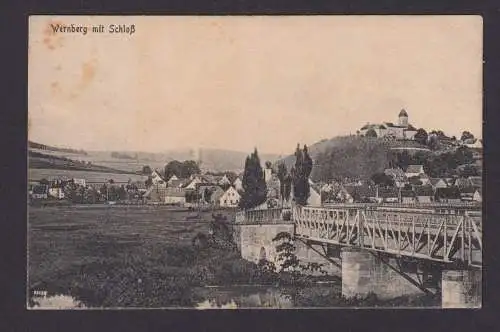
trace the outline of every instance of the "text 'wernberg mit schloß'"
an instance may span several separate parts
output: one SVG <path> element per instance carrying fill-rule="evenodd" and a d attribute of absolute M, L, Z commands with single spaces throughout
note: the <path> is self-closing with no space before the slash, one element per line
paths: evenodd
<path fill-rule="evenodd" d="M 51 29 L 55 33 L 79 33 L 85 35 L 90 32 L 95 33 L 125 34 L 133 35 L 136 31 L 135 24 L 126 25 L 126 24 L 114 24 L 106 25 L 102 24 L 90 26 L 81 25 L 73 24 L 61 24 L 50 24 Z"/>

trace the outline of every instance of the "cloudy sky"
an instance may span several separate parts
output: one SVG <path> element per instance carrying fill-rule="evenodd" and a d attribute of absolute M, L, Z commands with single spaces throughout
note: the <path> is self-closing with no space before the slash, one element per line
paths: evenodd
<path fill-rule="evenodd" d="M 209 147 L 248 151 L 255 146 L 262 152 L 286 153 L 294 149 L 297 142 L 310 144 L 324 138 L 353 133 L 367 122 L 396 121 L 401 107 L 409 112 L 409 120 L 416 128 L 439 129 L 452 136 L 466 129 L 481 137 L 482 123 L 482 19 L 478 16 L 383 16 L 167 17 L 59 17 L 37 16 L 30 19 L 29 58 L 29 138 L 40 143 L 93 150 L 119 150 L 163 151 L 174 148 Z M 57 23 L 91 26 L 117 24 L 135 24 L 135 34 L 86 33 L 53 33 L 50 24 Z"/>

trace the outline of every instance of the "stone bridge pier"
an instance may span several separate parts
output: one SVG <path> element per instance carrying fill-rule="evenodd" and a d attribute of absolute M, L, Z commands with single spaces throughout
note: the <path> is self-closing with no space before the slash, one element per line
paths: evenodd
<path fill-rule="evenodd" d="M 445 270 L 447 269 L 433 271 L 441 280 L 431 280 L 436 282 L 433 286 L 425 285 L 425 278 L 432 276 L 428 271 L 415 269 L 404 271 L 394 258 L 386 258 L 382 259 L 377 255 L 367 250 L 351 247 L 344 247 L 341 254 L 342 266 L 342 295 L 348 298 L 363 297 L 371 293 L 375 294 L 382 299 L 390 299 L 407 295 L 418 295 L 428 291 L 441 293 L 441 308 L 481 308 L 481 287 L 482 283 L 481 270 Z M 414 282 L 418 280 L 422 281 L 420 285 Z"/>

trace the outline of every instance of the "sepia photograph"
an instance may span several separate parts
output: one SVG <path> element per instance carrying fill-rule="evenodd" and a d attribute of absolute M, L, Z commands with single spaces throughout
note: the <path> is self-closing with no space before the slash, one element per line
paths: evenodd
<path fill-rule="evenodd" d="M 482 308 L 483 131 L 483 20 L 479 15 L 131 16 L 29 16 L 28 79 L 27 310 L 175 309 L 275 309 L 346 308 L 436 309 Z"/>

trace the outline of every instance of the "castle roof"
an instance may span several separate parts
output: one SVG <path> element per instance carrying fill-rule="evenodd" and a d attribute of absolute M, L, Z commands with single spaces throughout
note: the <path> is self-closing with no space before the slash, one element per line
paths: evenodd
<path fill-rule="evenodd" d="M 408 115 L 405 109 L 402 109 L 399 114 L 399 117 L 408 117 Z"/>

